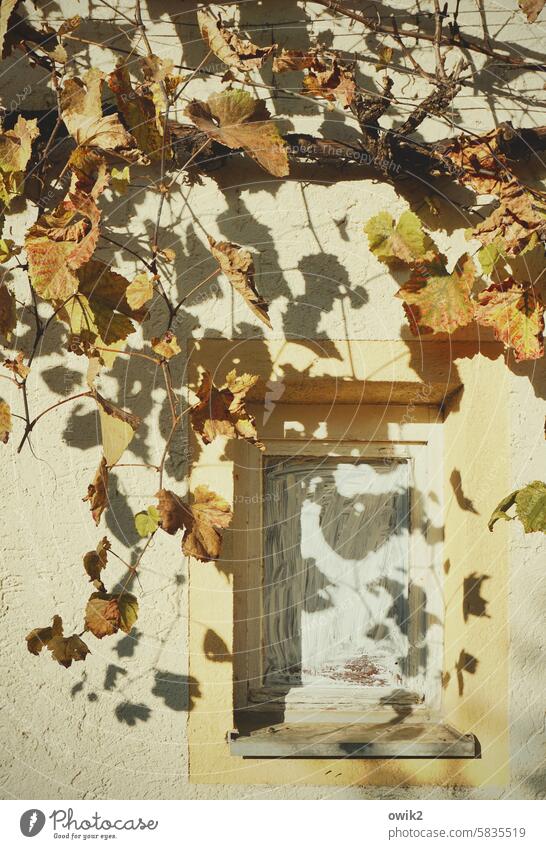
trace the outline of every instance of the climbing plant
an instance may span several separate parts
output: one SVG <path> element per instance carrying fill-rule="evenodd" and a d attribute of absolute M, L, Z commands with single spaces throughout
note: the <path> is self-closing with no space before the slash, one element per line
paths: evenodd
<path fill-rule="evenodd" d="M 202 59 L 192 67 L 159 56 L 143 18 L 140 0 L 131 9 L 101 0 L 124 39 L 110 39 L 108 49 L 117 56 L 108 73 L 93 66 L 82 71 L 79 56 L 94 43 L 82 34 L 79 16 L 54 22 L 41 14 L 40 4 L 3 0 L 0 9 L 0 46 L 3 60 L 19 54 L 43 72 L 44 103 L 52 92 L 55 108 L 37 114 L 25 109 L 28 86 L 3 108 L 0 141 L 1 260 L 0 333 L 5 343 L 2 365 L 17 402 L 0 401 L 0 439 L 16 441 L 18 453 L 31 448 L 34 429 L 57 407 L 82 399 L 96 408 L 103 438 L 99 466 L 83 497 L 98 528 L 109 505 L 109 478 L 141 425 L 139 417 L 105 397 L 98 383 L 120 356 L 152 362 L 163 379 L 171 419 L 157 463 L 148 466 L 157 477 L 157 499 L 135 515 L 135 528 L 142 539 L 124 584 L 108 592 L 105 582 L 110 557 L 120 558 L 105 535 L 93 550 L 82 554 L 81 572 L 93 585 L 80 628 L 66 636 L 60 616 L 26 635 L 28 650 L 37 656 L 45 647 L 64 668 L 87 657 L 89 640 L 131 630 L 138 616 L 138 600 L 128 589 L 156 533 L 180 534 L 182 553 L 204 562 L 218 559 L 232 506 L 207 486 L 198 486 L 186 499 L 164 487 L 164 468 L 176 433 L 188 423 L 204 444 L 221 436 L 245 441 L 262 450 L 256 423 L 244 401 L 256 381 L 250 362 L 229 373 L 221 387 L 205 371 L 192 401 L 175 389 L 185 368 L 176 334 L 177 316 L 190 295 L 221 272 L 259 320 L 271 328 L 268 304 L 258 290 L 253 255 L 247 246 L 208 238 L 208 248 L 217 268 L 188 293 L 178 294 L 169 279 L 175 252 L 164 244 L 163 207 L 179 183 L 190 187 L 210 179 L 242 157 L 279 181 L 335 171 L 335 179 L 371 178 L 392 184 L 413 206 L 396 220 L 386 209 L 362 224 L 370 250 L 381 262 L 406 274 L 395 296 L 401 299 L 413 334 L 450 334 L 472 323 L 490 328 L 507 349 L 507 364 L 543 358 L 544 304 L 540 295 L 541 280 L 528 277 L 520 257 L 543 254 L 546 237 L 546 195 L 533 172 L 546 146 L 546 127 L 517 127 L 506 121 L 481 133 L 455 123 L 457 95 L 477 87 L 476 59 L 509 72 L 541 74 L 546 65 L 484 36 L 466 34 L 459 22 L 459 3 L 430 2 L 413 23 L 378 6 L 373 16 L 327 0 L 299 4 L 307 11 L 347 19 L 354 30 L 375 37 L 375 47 L 346 53 L 317 40 L 303 51 L 274 43 L 254 44 L 236 24 L 239 2 L 181 10 L 197 27 L 202 40 Z M 67 364 L 76 356 L 87 361 L 86 385 L 44 410 L 32 409 L 27 382 L 44 338 L 59 326 Z M 155 204 L 154 229 L 145 253 L 117 242 L 110 231 L 104 197 L 123 192 L 147 178 L 149 202 Z M 259 93 L 276 103 L 278 97 L 302 99 L 350 117 L 357 135 L 352 142 L 296 131 L 283 133 Z M 425 219 L 441 219 L 445 198 L 470 220 L 467 250 L 454 261 L 441 251 Z M 505 498 L 491 517 L 490 527 L 514 505 L 526 531 L 545 531 L 544 484 L 537 481 Z M 130 280 L 98 254 L 102 241 L 127 252 L 140 268 Z M 163 324 L 161 333 L 138 350 L 130 341 L 140 326 L 152 317 Z M 430 116 L 446 123 L 446 137 L 433 143 L 423 141 L 418 130 Z M 408 76 L 422 80 L 424 96 L 408 108 L 399 85 Z M 544 0 L 520 0 L 521 11 L 532 25 L 544 5 Z M 33 325 L 32 338 L 22 348 L 17 329 L 30 314 Z M 204 101 L 192 91 L 203 78 L 214 82 L 214 91 Z M 26 233 L 7 238 L 20 213 L 25 200 Z M 22 296 L 12 281 L 15 272 L 26 276 L 26 292 Z M 455 185 L 466 189 L 464 206 L 449 193 Z M 417 199 L 406 187 L 417 184 L 424 188 Z"/>

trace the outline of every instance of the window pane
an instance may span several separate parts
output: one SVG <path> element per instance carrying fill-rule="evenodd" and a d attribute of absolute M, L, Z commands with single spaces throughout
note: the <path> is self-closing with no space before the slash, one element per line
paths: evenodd
<path fill-rule="evenodd" d="M 328 457 L 287 458 L 270 456 L 265 462 L 264 483 L 264 684 L 299 683 L 341 684 L 355 686 L 396 686 L 402 684 L 404 660 L 407 656 L 407 628 L 409 552 L 409 463 L 405 460 L 344 460 Z"/>

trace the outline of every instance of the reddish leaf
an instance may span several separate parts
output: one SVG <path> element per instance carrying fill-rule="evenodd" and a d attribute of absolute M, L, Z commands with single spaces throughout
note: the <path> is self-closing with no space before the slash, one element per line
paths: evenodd
<path fill-rule="evenodd" d="M 539 296 L 530 284 L 521 283 L 510 277 L 499 283 L 494 283 L 478 295 L 479 304 L 476 309 L 476 318 L 479 324 L 493 327 L 496 338 L 503 342 L 506 346 L 514 349 L 516 361 L 540 358 L 544 353 L 543 335 L 544 327 L 544 305 Z"/>

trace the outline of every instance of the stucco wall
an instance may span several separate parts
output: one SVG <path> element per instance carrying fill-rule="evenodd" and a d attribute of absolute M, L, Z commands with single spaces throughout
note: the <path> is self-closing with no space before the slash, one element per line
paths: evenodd
<path fill-rule="evenodd" d="M 15 440 L 5 447 L 2 477 L 4 531 L 1 544 L 2 658 L 2 796 L 12 798 L 356 797 L 417 795 L 411 789 L 334 789 L 294 786 L 274 788 L 189 785 L 188 780 L 186 727 L 188 711 L 187 574 L 178 539 L 159 534 L 141 569 L 141 615 L 131 636 L 92 642 L 93 655 L 65 671 L 45 657 L 29 657 L 23 635 L 58 611 L 69 626 L 78 626 L 88 593 L 80 558 L 106 532 L 122 557 L 136 541 L 132 515 L 151 502 L 157 487 L 154 471 L 124 467 L 113 477 L 113 504 L 97 530 L 82 499 L 99 457 L 96 416 L 89 401 L 62 407 L 43 419 L 32 436 L 32 449 L 17 457 Z M 222 174 L 222 189 L 209 177 L 193 189 L 180 184 L 165 207 L 163 244 L 177 251 L 171 287 L 182 294 L 211 270 L 204 231 L 256 249 L 259 289 L 271 303 L 272 332 L 262 328 L 222 278 L 190 300 L 175 330 L 181 344 L 193 336 L 395 339 L 409 335 L 394 281 L 369 253 L 362 223 L 380 208 L 402 211 L 406 204 L 391 187 L 371 179 L 326 185 L 288 181 L 282 184 L 237 162 Z M 545 716 L 542 648 L 544 636 L 544 546 L 538 534 L 525 537 L 516 522 L 511 528 L 510 627 L 511 788 L 497 791 L 517 798 L 544 795 Z M 458 95 L 455 123 L 481 131 L 505 119 L 527 126 L 546 123 L 546 109 L 538 107 L 545 75 L 521 75 L 499 68 L 479 72 L 479 85 Z M 512 475 L 514 486 L 545 475 L 543 430 L 546 390 L 543 362 L 513 370 L 511 417 Z M 124 462 L 157 462 L 168 425 L 161 377 L 144 367 L 119 357 L 103 392 L 146 419 Z M 255 39 L 300 47 L 312 32 L 325 31 L 323 38 L 344 49 L 372 49 L 375 40 L 307 3 L 306 13 L 296 2 L 248 3 L 243 20 L 263 30 Z M 63 333 L 59 325 L 45 342 L 29 380 L 32 411 L 38 411 L 79 389 L 85 379 L 82 359 L 52 353 Z M 157 52 L 180 61 L 180 43 L 184 44 L 184 63 L 193 64 L 203 56 L 192 14 L 180 14 L 180 4 L 149 1 L 146 16 Z M 157 197 L 136 188 L 126 197 L 108 193 L 104 204 L 118 237 L 145 251 L 150 241 Z M 515 0 L 498 4 L 486 1 L 489 34 L 535 55 L 545 26 L 524 24 Z M 355 132 L 351 120 L 339 110 L 327 111 L 298 99 L 279 102 L 284 125 L 344 138 Z M 30 84 L 24 108 L 44 108 L 33 85 L 42 72 L 29 70 L 18 53 L 1 78 L 4 105 Z M 169 467 L 168 485 L 182 493 L 186 444 L 181 438 Z M 448 239 L 454 256 L 462 252 L 464 217 L 446 207 L 441 222 L 458 231 Z M 60 4 L 68 15 L 112 17 L 101 5 L 65 1 Z M 474 1 L 467 0 L 461 28 L 478 33 L 481 25 Z M 111 36 L 110 26 L 84 24 L 81 35 L 103 42 Z M 113 64 L 109 51 L 91 47 L 89 62 L 107 70 Z M 446 124 L 429 119 L 421 130 L 427 139 L 446 136 Z M 427 790 L 418 795 L 494 795 L 496 791 Z M 472 446 L 495 462 L 494 428 L 490 438 Z M 406 79 L 400 84 L 410 106 L 423 87 Z M 126 253 L 116 252 L 116 266 L 129 275 L 135 267 Z M 123 566 L 111 559 L 107 571 L 109 584 L 124 576 Z M 18 347 L 29 346 L 31 318 L 20 326 Z M 161 326 L 162 317 L 143 326 L 148 340 Z M 201 94 L 208 86 L 198 81 L 190 94 Z M 447 245 L 448 235 L 440 230 L 437 240 Z M 502 493 L 491 493 L 491 507 Z M 21 399 L 5 396 L 15 406 Z"/>

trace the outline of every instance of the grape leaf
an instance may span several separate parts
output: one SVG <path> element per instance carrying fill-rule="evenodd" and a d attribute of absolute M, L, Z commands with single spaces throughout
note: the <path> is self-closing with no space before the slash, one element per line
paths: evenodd
<path fill-rule="evenodd" d="M 154 291 L 152 281 L 147 273 L 141 272 L 135 276 L 133 280 L 128 286 L 125 293 L 127 302 L 129 306 L 132 310 L 139 310 L 153 298 Z"/>
<path fill-rule="evenodd" d="M 0 54 L 3 58 L 5 54 L 4 49 L 4 43 L 9 26 L 9 20 L 16 6 L 22 0 L 2 0 L 0 7 Z"/>
<path fill-rule="evenodd" d="M 515 517 L 509 515 L 508 511 L 512 506 L 516 505 L 516 514 L 523 526 L 525 533 L 538 532 L 546 533 L 546 484 L 541 481 L 534 481 L 526 486 L 509 494 L 502 499 L 493 512 L 488 523 L 489 530 L 492 531 L 497 520 L 511 520 Z"/>
<path fill-rule="evenodd" d="M 526 15 L 528 22 L 532 23 L 536 20 L 545 6 L 546 0 L 518 0 L 519 6 L 523 13 Z"/>
<path fill-rule="evenodd" d="M 478 250 L 478 257 L 483 273 L 487 275 L 491 275 L 499 261 L 507 258 L 502 247 L 502 240 L 496 238 L 496 240 Z"/>
<path fill-rule="evenodd" d="M 157 494 L 161 528 L 170 534 L 175 534 L 179 529 L 183 529 L 182 548 L 185 554 L 206 562 L 218 559 L 221 550 L 222 538 L 220 531 L 228 527 L 232 518 L 232 512 L 229 503 L 205 486 L 196 486 L 191 505 L 184 502 L 171 490 L 160 490 Z"/>
<path fill-rule="evenodd" d="M 174 334 L 170 331 L 166 331 L 162 337 L 153 337 L 151 341 L 152 347 L 157 354 L 164 359 L 169 360 L 181 352 L 180 347 Z"/>
<path fill-rule="evenodd" d="M 90 653 L 90 649 L 78 635 L 74 634 L 67 638 L 60 636 L 55 636 L 48 642 L 48 648 L 51 652 L 53 658 L 61 665 L 66 668 L 70 667 L 73 661 L 85 660 L 86 656 Z"/>
<path fill-rule="evenodd" d="M 135 526 L 138 533 L 142 537 L 146 537 L 158 530 L 160 519 L 160 514 L 158 509 L 152 505 L 147 508 L 147 511 L 142 511 L 135 515 Z"/>
<path fill-rule="evenodd" d="M 121 59 L 117 63 L 115 70 L 110 74 L 108 80 L 110 89 L 114 92 L 119 110 L 134 137 L 139 148 L 153 161 L 161 161 L 164 142 L 163 123 L 158 103 L 147 85 L 140 84 L 135 90 L 130 80 L 128 63 Z M 172 154 L 168 135 L 165 141 L 165 152 L 168 160 Z"/>
<path fill-rule="evenodd" d="M 474 319 L 475 306 L 472 296 L 472 288 L 476 278 L 476 270 L 473 260 L 465 254 L 461 257 L 452 273 L 448 273 L 443 262 L 444 257 L 438 257 L 436 263 L 423 263 L 415 267 L 410 278 L 399 290 L 396 296 L 404 300 L 404 307 L 412 332 L 417 335 L 422 332 L 451 333 L 457 329 L 470 323 Z"/>
<path fill-rule="evenodd" d="M 27 233 L 25 243 L 28 260 L 30 278 L 35 291 L 46 299 L 64 301 L 78 290 L 79 280 L 76 271 L 91 259 L 99 237 L 100 213 L 94 199 L 82 193 L 76 192 L 63 201 L 52 213 L 43 214 Z"/>
<path fill-rule="evenodd" d="M 320 71 L 326 69 L 323 60 L 319 58 L 320 48 L 312 48 L 306 51 L 282 49 L 279 55 L 276 56 L 273 61 L 273 73 L 279 73 L 289 71 L 316 69 Z"/>
<path fill-rule="evenodd" d="M 516 497 L 516 509 L 517 515 L 522 523 L 525 533 L 540 531 L 546 534 L 546 483 L 539 481 L 535 481 L 520 489 Z"/>
<path fill-rule="evenodd" d="M 281 177 L 288 174 L 288 160 L 286 146 L 265 105 L 264 101 L 255 99 L 245 90 L 231 90 L 211 95 L 206 102 L 194 100 L 187 106 L 185 113 L 197 127 L 213 139 L 232 150 L 242 149 L 265 169 L 275 176 Z"/>
<path fill-rule="evenodd" d="M 404 211 L 396 225 L 393 217 L 389 212 L 383 211 L 368 220 L 364 228 L 369 240 L 370 249 L 379 260 L 388 264 L 397 265 L 412 265 L 421 260 L 430 259 L 434 253 L 434 246 L 431 239 L 423 230 L 420 219 L 411 211 Z"/>
<path fill-rule="evenodd" d="M 107 151 L 123 153 L 124 157 L 134 161 L 147 161 L 137 149 L 135 139 L 122 125 L 117 114 L 102 116 L 102 98 L 101 93 L 104 74 L 96 68 L 90 68 L 82 79 L 77 77 L 66 80 L 60 94 L 61 114 L 67 129 L 79 146 L 97 148 Z"/>
<path fill-rule="evenodd" d="M 469 186 L 479 194 L 499 194 L 506 179 L 506 175 L 508 171 L 506 158 L 498 148 L 497 141 L 498 129 L 483 135 L 470 137 L 463 134 L 442 147 L 439 151 L 444 159 L 449 160 L 452 172 L 461 184 Z"/>
<path fill-rule="evenodd" d="M 33 629 L 26 637 L 28 651 L 32 654 L 38 655 L 44 647 L 47 647 L 48 642 L 55 636 L 59 636 L 63 634 L 62 618 L 56 614 L 53 618 L 53 622 L 52 626 Z"/>
<path fill-rule="evenodd" d="M 103 456 L 92 483 L 88 487 L 88 491 L 87 496 L 83 498 L 84 502 L 90 502 L 90 507 L 95 524 L 98 525 L 102 514 L 108 505 L 108 485 L 109 471 L 106 459 Z"/>
<path fill-rule="evenodd" d="M 9 440 L 9 434 L 11 433 L 12 429 L 11 409 L 8 403 L 0 399 L 0 442 L 6 444 Z"/>
<path fill-rule="evenodd" d="M 141 422 L 140 418 L 126 411 L 105 399 L 95 390 L 93 394 L 97 403 L 101 425 L 103 448 L 103 458 L 110 469 L 116 464 L 131 441 Z"/>
<path fill-rule="evenodd" d="M 276 44 L 263 48 L 253 44 L 248 40 L 239 38 L 236 34 L 227 28 L 208 11 L 200 8 L 197 12 L 198 25 L 203 39 L 214 54 L 229 67 L 245 72 L 255 69 L 261 68 L 277 47 Z"/>
<path fill-rule="evenodd" d="M 228 372 L 225 386 L 219 389 L 213 384 L 211 375 L 205 371 L 202 376 L 196 394 L 200 401 L 190 409 L 190 419 L 194 431 L 199 434 L 206 444 L 211 442 L 216 436 L 225 436 L 232 439 L 243 438 L 263 450 L 264 446 L 258 441 L 254 417 L 245 408 L 244 398 L 250 389 L 258 380 L 257 376 L 246 374 L 237 377 L 235 370 Z"/>
<path fill-rule="evenodd" d="M 158 499 L 158 505 L 157 510 L 159 514 L 159 522 L 162 529 L 168 534 L 173 535 L 179 530 L 185 528 L 188 520 L 189 511 L 187 506 L 173 491 L 162 489 L 155 495 Z"/>
<path fill-rule="evenodd" d="M 16 306 L 15 296 L 6 284 L 0 284 L 0 333 L 7 338 L 8 342 L 11 340 L 12 335 L 17 323 Z"/>
<path fill-rule="evenodd" d="M 502 245 L 503 252 L 510 256 L 515 256 L 535 247 L 539 241 L 546 239 L 546 206 L 537 202 L 529 191 L 515 180 L 501 187 L 499 194 L 499 204 L 488 217 L 473 229 L 469 231 L 469 236 L 478 239 L 484 246 L 496 242 Z"/>
<path fill-rule="evenodd" d="M 72 333 L 78 337 L 84 335 L 98 347 L 115 346 L 136 330 L 133 321 L 141 321 L 147 314 L 145 309 L 132 309 L 127 300 L 127 292 L 130 284 L 128 280 L 100 261 L 93 259 L 77 272 L 78 294 L 59 310 L 58 318 L 68 324 Z M 62 306 L 57 302 L 56 307 Z"/>
<path fill-rule="evenodd" d="M 519 282 L 510 276 L 500 283 L 494 283 L 478 294 L 478 304 L 476 308 L 476 318 L 479 324 L 492 327 L 496 337 L 507 346 L 514 349 L 516 361 L 535 359 L 544 355 L 543 335 L 544 327 L 544 304 L 532 285 Z"/>
<path fill-rule="evenodd" d="M 268 304 L 257 292 L 254 281 L 255 268 L 251 253 L 247 250 L 236 244 L 229 242 L 216 242 L 212 237 L 208 236 L 211 253 L 219 264 L 222 271 L 226 276 L 235 290 L 242 296 L 254 314 L 270 328 L 272 327 L 268 314 Z"/>
<path fill-rule="evenodd" d="M 62 620 L 60 616 L 54 615 L 52 626 L 33 629 L 26 637 L 28 651 L 37 656 L 45 646 L 51 652 L 52 658 L 65 668 L 69 668 L 73 661 L 84 660 L 90 651 L 87 645 L 75 634 L 69 637 L 64 637 Z"/>
<path fill-rule="evenodd" d="M 90 581 L 101 581 L 101 571 L 107 566 L 108 552 L 112 547 L 106 535 L 98 544 L 95 550 L 92 550 L 86 553 L 83 558 L 83 563 L 85 571 L 89 577 Z"/>
<path fill-rule="evenodd" d="M 228 527 L 232 519 L 232 512 L 228 502 L 204 486 L 196 486 L 190 509 L 191 520 L 187 523 L 182 542 L 182 549 L 185 554 L 204 562 L 217 560 L 221 553 L 222 541 L 222 535 L 220 531 Z"/>
<path fill-rule="evenodd" d="M 337 102 L 345 108 L 350 107 L 354 100 L 356 92 L 356 85 L 354 77 L 354 67 L 341 67 L 335 58 L 330 67 L 325 66 L 323 70 L 312 69 L 303 79 L 303 91 L 311 96 Z"/>
<path fill-rule="evenodd" d="M 110 182 L 106 160 L 102 154 L 91 148 L 83 147 L 78 147 L 70 154 L 69 163 L 72 173 L 72 178 L 69 193 L 79 192 L 90 196 L 96 201 Z"/>
<path fill-rule="evenodd" d="M 0 201 L 7 208 L 13 198 L 21 194 L 25 176 L 25 170 L 31 157 L 33 140 L 39 135 L 36 119 L 27 120 L 20 115 L 13 129 L 0 133 Z"/>
<path fill-rule="evenodd" d="M 85 618 L 85 627 L 99 639 L 116 633 L 121 630 L 129 634 L 138 617 L 138 602 L 134 595 L 124 592 L 120 594 L 100 592 L 91 594 L 86 607 Z"/>
<path fill-rule="evenodd" d="M 2 365 L 22 380 L 26 378 L 30 372 L 30 368 L 24 364 L 24 354 L 21 350 L 15 358 L 7 358 L 3 361 Z"/>

